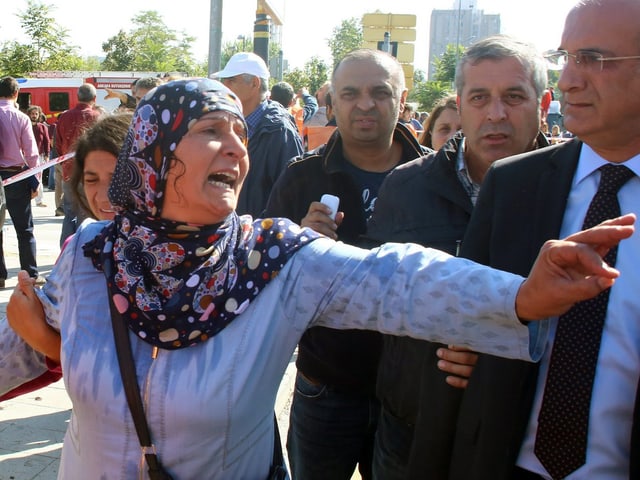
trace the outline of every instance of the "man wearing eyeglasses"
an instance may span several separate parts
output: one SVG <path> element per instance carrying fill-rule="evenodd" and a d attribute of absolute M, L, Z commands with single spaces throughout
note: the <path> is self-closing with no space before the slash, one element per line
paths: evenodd
<path fill-rule="evenodd" d="M 552 320 L 555 327 L 540 365 L 481 355 L 463 397 L 452 454 L 450 479 L 519 480 L 523 479 L 616 480 L 640 478 L 640 403 L 638 390 L 640 373 L 640 235 L 636 234 L 618 246 L 615 266 L 622 274 L 601 305 L 575 305 L 573 318 L 566 316 Z M 560 238 L 581 228 L 594 214 L 595 197 L 607 199 L 598 209 L 605 212 L 615 202 L 622 214 L 640 212 L 640 4 L 639 0 L 582 0 L 567 15 L 559 51 L 549 57 L 549 61 L 562 70 L 558 84 L 563 100 L 564 125 L 578 137 L 559 145 L 498 161 L 489 169 L 462 245 L 461 255 L 492 266 L 520 273 L 528 273 L 538 247 L 547 239 Z M 612 170 L 620 180 L 615 190 L 603 188 Z"/>

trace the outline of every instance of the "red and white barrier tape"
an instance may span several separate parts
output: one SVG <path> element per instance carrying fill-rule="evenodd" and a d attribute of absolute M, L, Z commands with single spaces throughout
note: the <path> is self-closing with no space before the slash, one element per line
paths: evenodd
<path fill-rule="evenodd" d="M 75 153 L 76 152 L 72 152 L 65 155 L 55 158 L 31 168 L 23 171 L 13 176 L 2 181 L 3 186 L 5 186 L 18 182 L 43 171 L 50 167 L 63 162 L 74 157 Z"/>

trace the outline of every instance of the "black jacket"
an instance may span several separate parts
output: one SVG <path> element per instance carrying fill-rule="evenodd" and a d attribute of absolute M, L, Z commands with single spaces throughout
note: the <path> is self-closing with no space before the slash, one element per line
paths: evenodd
<path fill-rule="evenodd" d="M 407 478 L 446 479 L 454 434 L 454 428 L 463 391 L 448 385 L 445 381 L 446 374 L 438 369 L 436 350 L 444 345 L 410 338 L 384 335 L 376 392 L 386 411 L 401 421 L 414 427 L 414 440 L 407 466 Z M 457 256 L 474 207 L 457 174 L 457 158 L 463 136 L 459 133 L 446 143 L 440 151 L 400 167 L 387 177 L 378 197 L 374 214 L 369 223 L 368 235 L 381 242 L 388 241 L 413 242 Z M 540 133 L 537 140 L 537 147 L 548 146 L 548 140 Z"/>
<path fill-rule="evenodd" d="M 269 195 L 274 184 L 289 162 L 303 152 L 302 141 L 298 133 L 297 127 L 288 112 L 277 102 L 268 101 L 266 110 L 256 129 L 249 140 L 248 145 L 250 168 L 240 193 L 236 210 L 238 214 L 249 214 L 255 218 L 259 217 L 266 205 Z"/>
<path fill-rule="evenodd" d="M 337 232 L 340 241 L 355 245 L 361 245 L 361 237 L 366 231 L 366 221 L 361 194 L 353 179 L 344 171 L 346 162 L 342 154 L 342 140 L 337 129 L 326 144 L 304 155 L 288 166 L 274 187 L 265 212 L 266 216 L 287 217 L 299 223 L 306 214 L 311 201 L 319 201 L 323 193 L 329 193 L 340 197 L 339 210 L 345 212 L 345 217 Z M 337 330 L 321 327 L 314 327 L 306 332 L 300 341 L 297 362 L 298 369 L 306 376 L 344 391 L 373 394 L 380 347 L 380 333 L 355 330 Z M 406 127 L 397 124 L 393 139 L 403 146 L 402 163 L 420 157 L 426 152 Z"/>
<path fill-rule="evenodd" d="M 458 134 L 439 151 L 399 167 L 388 176 L 380 190 L 374 213 L 369 223 L 368 236 L 380 243 L 387 241 L 400 242 L 412 242 L 442 250 L 454 256 L 460 247 L 473 207 L 470 199 L 457 176 L 456 162 L 462 136 Z M 415 425 L 419 409 L 419 402 L 429 401 L 438 412 L 436 418 L 442 427 L 430 425 L 428 430 L 451 432 L 447 425 L 456 421 L 457 409 L 461 396 L 460 390 L 445 384 L 445 374 L 436 367 L 437 358 L 434 351 L 443 345 L 405 337 L 384 335 L 376 389 L 376 393 L 386 411 L 407 425 Z M 440 453 L 449 451 L 453 434 L 448 437 L 440 437 L 437 442 L 431 442 L 432 436 L 428 435 L 419 442 L 424 455 L 429 454 L 432 459 L 420 473 L 420 478 L 438 478 L 448 467 L 448 459 Z M 428 375 L 434 379 L 431 391 L 420 395 L 422 375 Z M 408 464 L 407 469 L 408 478 L 416 478 Z"/>

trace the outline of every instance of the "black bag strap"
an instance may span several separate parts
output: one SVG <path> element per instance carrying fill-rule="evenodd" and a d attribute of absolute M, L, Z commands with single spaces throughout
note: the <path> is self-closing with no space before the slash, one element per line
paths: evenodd
<path fill-rule="evenodd" d="M 278 425 L 276 416 L 274 411 L 274 437 L 275 445 L 274 443 L 272 466 L 280 465 L 284 465 L 284 461 Z"/>
<path fill-rule="evenodd" d="M 156 454 L 155 447 L 152 443 L 149 429 L 145 414 L 137 381 L 132 351 L 127 328 L 123 318 L 117 310 L 109 294 L 109 302 L 112 320 L 112 325 L 120 372 L 129 408 L 132 416 L 139 441 L 147 463 L 149 476 L 153 480 L 172 480 L 171 476 L 164 470 Z"/>
<path fill-rule="evenodd" d="M 152 443 L 149 429 L 145 414 L 137 381 L 128 330 L 122 317 L 115 306 L 109 294 L 109 303 L 111 314 L 114 337 L 120 372 L 128 404 L 139 440 L 147 463 L 149 476 L 153 480 L 172 480 L 172 477 L 163 468 Z M 285 478 L 286 473 L 279 431 L 276 417 L 274 411 L 274 444 L 272 466 L 272 470 L 279 469 L 282 473 L 273 478 Z"/>
<path fill-rule="evenodd" d="M 289 478 L 283 456 L 280 436 L 276 416 L 274 411 L 273 419 L 274 418 L 274 443 L 272 464 L 269 473 L 268 480 L 285 480 Z"/>

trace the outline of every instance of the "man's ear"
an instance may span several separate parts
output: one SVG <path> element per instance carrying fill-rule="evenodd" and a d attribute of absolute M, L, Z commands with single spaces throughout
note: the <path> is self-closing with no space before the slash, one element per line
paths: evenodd
<path fill-rule="evenodd" d="M 406 101 L 408 93 L 408 89 L 404 89 L 401 94 L 399 105 L 399 114 L 401 114 L 404 112 L 405 108 Z"/>

